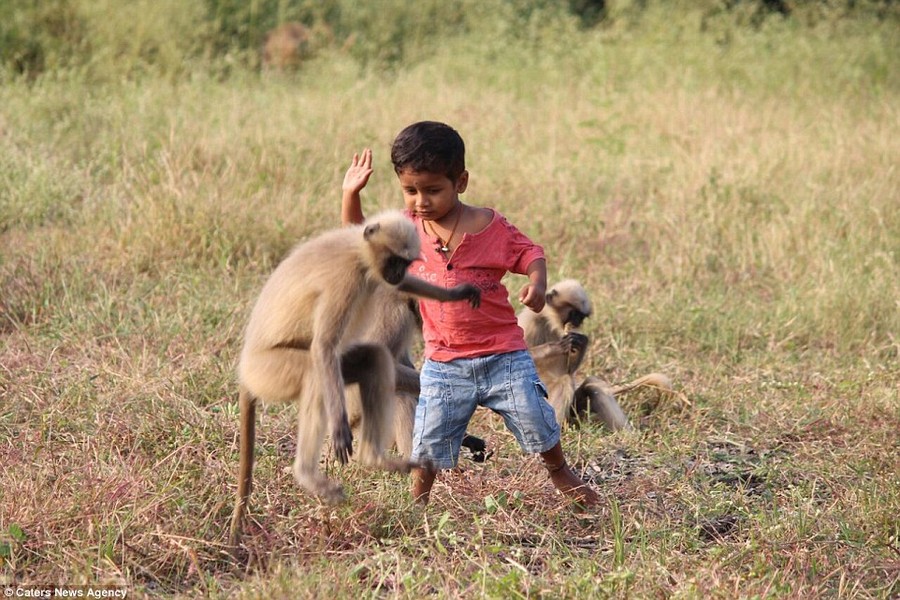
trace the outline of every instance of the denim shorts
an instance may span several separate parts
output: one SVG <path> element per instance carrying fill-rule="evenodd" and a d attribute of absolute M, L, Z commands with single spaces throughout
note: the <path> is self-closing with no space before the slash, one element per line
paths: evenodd
<path fill-rule="evenodd" d="M 529 353 L 525 350 L 500 354 L 442 362 L 426 360 L 420 375 L 421 389 L 415 416 L 412 456 L 412 460 L 429 460 L 438 469 L 452 469 L 457 463 L 461 443 L 470 419 L 478 406 L 483 406 L 502 416 L 508 429 L 512 432 L 524 453 L 539 453 L 549 450 L 560 441 L 560 429 L 553 411 L 547 401 L 546 388 L 539 378 L 533 361 Z"/>

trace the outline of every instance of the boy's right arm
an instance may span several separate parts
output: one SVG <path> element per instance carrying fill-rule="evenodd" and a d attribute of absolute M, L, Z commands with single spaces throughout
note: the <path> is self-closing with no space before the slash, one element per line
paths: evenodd
<path fill-rule="evenodd" d="M 361 206 L 360 192 L 366 185 L 372 172 L 372 154 L 371 149 L 365 148 L 362 155 L 354 154 L 352 162 L 345 175 L 342 187 L 342 198 L 341 217 L 342 225 L 357 224 L 362 223 L 365 219 Z"/>

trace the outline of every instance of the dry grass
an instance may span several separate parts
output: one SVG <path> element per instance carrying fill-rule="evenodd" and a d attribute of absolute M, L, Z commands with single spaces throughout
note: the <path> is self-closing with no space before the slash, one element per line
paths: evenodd
<path fill-rule="evenodd" d="M 887 32 L 761 31 L 723 39 L 682 28 L 681 33 L 587 33 L 570 52 L 496 54 L 490 44 L 455 47 L 394 75 L 362 75 L 342 56 L 326 56 L 294 78 L 233 78 L 88 85 L 66 75 L 0 87 L 0 576 L 0 584 L 117 584 L 135 596 L 340 597 L 792 597 L 889 598 L 900 594 L 900 391 L 900 268 L 900 109 L 898 49 Z M 405 478 L 328 465 L 351 491 L 347 505 L 327 508 L 302 495 L 286 473 L 294 429 L 292 410 L 266 412 L 262 418 L 245 570 L 235 568 L 223 553 L 237 456 L 233 366 L 247 309 L 265 275 L 296 240 L 337 222 L 339 181 L 353 151 L 373 146 L 377 170 L 365 199 L 370 211 L 400 202 L 386 152 L 396 130 L 420 117 L 448 120 L 465 135 L 470 149 L 468 201 L 496 206 L 546 247 L 553 278 L 579 277 L 595 299 L 590 359 L 583 370 L 617 382 L 655 369 L 669 373 L 685 399 L 632 395 L 622 400 L 640 431 L 612 436 L 592 427 L 569 428 L 563 440 L 572 461 L 605 498 L 596 514 L 573 513 L 556 495 L 534 458 L 521 457 L 511 437 L 491 415 L 478 414 L 472 428 L 497 451 L 489 462 L 442 475 L 427 510 L 410 504 Z"/>

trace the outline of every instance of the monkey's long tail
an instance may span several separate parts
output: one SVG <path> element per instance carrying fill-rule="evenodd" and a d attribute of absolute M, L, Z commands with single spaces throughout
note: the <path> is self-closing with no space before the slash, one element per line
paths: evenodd
<path fill-rule="evenodd" d="M 238 490 L 230 528 L 229 544 L 231 552 L 234 556 L 240 547 L 242 531 L 242 523 L 252 486 L 252 472 L 254 456 L 256 418 L 255 417 L 256 400 L 247 389 L 241 386 L 239 398 L 240 416 L 240 439 L 239 443 L 240 455 L 238 477 Z"/>
<path fill-rule="evenodd" d="M 610 387 L 610 392 L 615 396 L 643 387 L 648 387 L 656 389 L 680 400 L 684 405 L 690 407 L 692 403 L 685 394 L 679 391 L 675 391 L 671 379 L 663 373 L 654 372 L 626 383 Z"/>
<path fill-rule="evenodd" d="M 612 395 L 616 395 L 630 391 L 640 387 L 650 387 L 658 389 L 662 391 L 670 392 L 674 389 L 671 380 L 664 374 L 654 372 L 636 379 L 630 382 L 611 387 Z"/>

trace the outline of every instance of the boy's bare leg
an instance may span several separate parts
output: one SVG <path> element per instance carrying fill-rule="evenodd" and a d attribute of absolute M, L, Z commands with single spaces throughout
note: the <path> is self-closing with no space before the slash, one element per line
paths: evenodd
<path fill-rule="evenodd" d="M 585 507 L 596 506 L 599 502 L 599 496 L 581 479 L 572 471 L 566 462 L 560 442 L 552 448 L 540 454 L 549 473 L 550 478 L 555 487 L 561 492 L 572 500 Z"/>
<path fill-rule="evenodd" d="M 430 492 L 436 478 L 437 471 L 432 468 L 427 468 L 417 467 L 410 470 L 412 482 L 412 494 L 414 501 L 424 505 L 429 502 Z"/>

